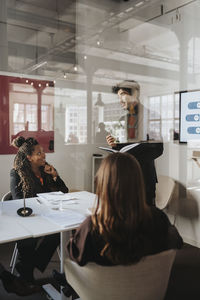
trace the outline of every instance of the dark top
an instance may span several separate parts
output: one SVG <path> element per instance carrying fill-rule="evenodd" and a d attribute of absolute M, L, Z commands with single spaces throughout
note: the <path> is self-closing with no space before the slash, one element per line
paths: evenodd
<path fill-rule="evenodd" d="M 147 143 L 142 143 L 136 147 L 129 150 L 128 153 L 133 154 L 140 164 L 143 173 L 145 186 L 146 190 L 146 198 L 147 202 L 149 205 L 153 205 L 154 203 L 155 194 L 157 178 L 154 160 L 163 154 L 163 143 L 149 143 L 145 142 Z M 125 144 L 117 144 L 117 146 L 113 149 L 115 149 L 119 150 L 125 146 L 131 144 L 129 143 Z"/>
<path fill-rule="evenodd" d="M 152 215 L 152 217 L 145 228 L 139 228 L 137 232 L 137 236 L 132 236 L 135 241 L 134 245 L 137 245 L 137 249 L 133 248 L 133 257 L 130 264 L 135 262 L 139 260 L 144 256 L 151 255 L 170 249 L 182 248 L 183 241 L 176 228 L 172 226 L 167 216 L 162 211 L 155 207 L 150 207 Z M 105 245 L 105 243 L 100 234 L 96 231 L 92 231 L 92 224 L 91 217 L 87 217 L 87 218 L 80 226 L 76 231 L 73 237 L 71 237 L 67 245 L 67 251 L 70 258 L 82 266 L 90 262 L 94 262 L 101 265 L 113 265 L 106 257 L 100 255 L 101 251 Z"/>
<path fill-rule="evenodd" d="M 38 196 L 35 194 L 39 193 L 43 193 L 55 191 L 61 191 L 65 193 L 69 192 L 67 187 L 63 181 L 59 176 L 57 178 L 55 182 L 52 177 L 52 176 L 44 172 L 42 167 L 41 172 L 41 176 L 43 179 L 43 186 L 41 183 L 39 178 L 38 178 L 33 174 L 32 173 L 34 182 L 33 187 L 33 193 L 28 197 L 34 197 Z M 10 173 L 10 190 L 12 194 L 12 198 L 15 199 L 22 199 L 23 197 L 22 185 L 20 183 L 20 177 L 15 169 L 12 169 Z"/>

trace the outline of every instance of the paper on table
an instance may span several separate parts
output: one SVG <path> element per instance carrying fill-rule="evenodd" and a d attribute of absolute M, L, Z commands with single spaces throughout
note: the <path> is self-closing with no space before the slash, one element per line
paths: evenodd
<path fill-rule="evenodd" d="M 38 199 L 45 200 L 71 200 L 72 197 L 66 193 L 65 195 L 63 192 L 59 191 L 57 192 L 41 193 L 39 193 L 36 195 L 40 198 Z"/>
<path fill-rule="evenodd" d="M 51 221 L 63 227 L 70 227 L 75 225 L 80 224 L 85 220 L 86 216 L 72 210 L 69 210 L 65 211 L 53 211 L 49 213 L 45 213 L 44 216 L 45 217 Z"/>

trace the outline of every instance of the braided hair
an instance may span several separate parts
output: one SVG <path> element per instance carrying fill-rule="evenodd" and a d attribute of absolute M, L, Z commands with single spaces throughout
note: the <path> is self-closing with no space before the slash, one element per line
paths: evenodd
<path fill-rule="evenodd" d="M 35 148 L 35 146 L 39 144 L 37 140 L 31 137 L 30 137 L 26 139 L 24 137 L 20 136 L 13 140 L 12 145 L 17 148 L 18 148 L 18 151 L 14 160 L 14 168 L 17 172 L 20 178 L 19 186 L 21 184 L 24 197 L 31 197 L 33 194 L 33 190 L 34 182 L 33 177 L 34 179 L 34 174 L 32 170 L 30 162 L 27 158 L 28 155 L 31 156 Z"/>

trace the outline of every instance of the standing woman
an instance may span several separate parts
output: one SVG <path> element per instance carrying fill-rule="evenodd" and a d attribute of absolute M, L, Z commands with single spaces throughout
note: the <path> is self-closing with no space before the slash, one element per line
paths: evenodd
<path fill-rule="evenodd" d="M 40 144 L 33 138 L 25 138 L 20 136 L 13 141 L 13 145 L 19 149 L 14 160 L 14 167 L 10 173 L 10 188 L 13 199 L 20 199 L 24 197 L 36 197 L 37 193 L 42 193 L 54 191 L 61 191 L 67 194 L 68 190 L 65 184 L 59 176 L 55 168 L 52 166 L 46 163 L 45 154 Z M 35 266 L 43 273 L 60 242 L 58 233 L 53 235 L 46 236 L 43 238 L 31 238 L 19 241 L 17 243 L 20 256 L 20 261 L 17 263 L 16 268 L 22 278 L 32 282 L 34 278 L 33 273 Z"/>
<path fill-rule="evenodd" d="M 90 262 L 94 262 L 101 265 L 128 265 L 139 261 L 142 257 L 155 254 L 171 248 L 180 248 L 182 245 L 182 239 L 175 227 L 171 225 L 169 220 L 165 213 L 155 207 L 147 205 L 145 199 L 145 191 L 142 172 L 139 163 L 132 155 L 125 153 L 114 153 L 106 157 L 103 161 L 97 173 L 96 182 L 97 205 L 94 214 L 86 219 L 77 230 L 75 234 L 68 243 L 67 248 L 70 258 L 82 266 Z"/>

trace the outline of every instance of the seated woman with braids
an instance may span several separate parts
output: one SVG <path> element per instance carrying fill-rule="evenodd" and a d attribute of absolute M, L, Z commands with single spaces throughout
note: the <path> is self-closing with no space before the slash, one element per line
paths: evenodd
<path fill-rule="evenodd" d="M 36 197 L 37 193 L 42 193 L 54 191 L 61 191 L 67 194 L 68 190 L 65 184 L 59 176 L 56 170 L 53 166 L 46 163 L 45 154 L 42 147 L 35 139 L 30 137 L 26 139 L 20 136 L 13 141 L 13 145 L 19 149 L 14 160 L 14 167 L 10 173 L 10 188 L 13 199 L 20 199 L 24 197 Z M 33 274 L 34 268 L 37 267 L 42 272 L 44 271 L 52 257 L 60 241 L 58 233 L 40 238 L 30 238 L 23 240 L 17 242 L 20 257 L 20 261 L 17 263 L 16 268 L 22 278 L 30 282 L 34 280 Z"/>

